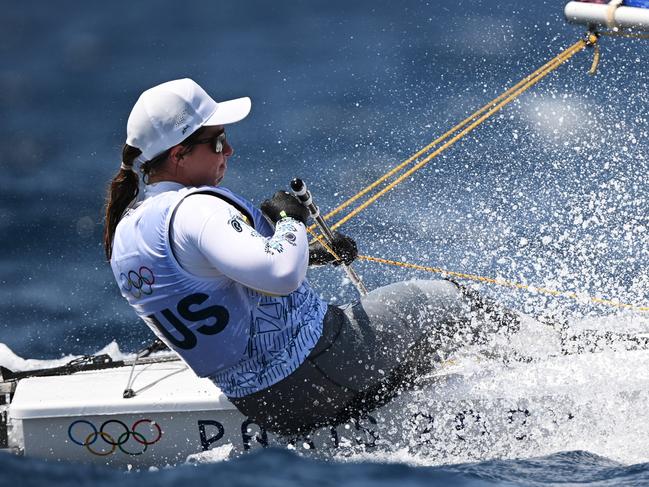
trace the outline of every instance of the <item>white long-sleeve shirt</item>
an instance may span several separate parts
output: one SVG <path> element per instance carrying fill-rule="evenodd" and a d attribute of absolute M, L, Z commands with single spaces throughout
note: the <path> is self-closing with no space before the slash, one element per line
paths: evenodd
<path fill-rule="evenodd" d="M 246 286 L 264 293 L 275 295 L 285 295 L 295 290 L 305 278 L 308 264 L 308 242 L 305 225 L 292 219 L 281 220 L 277 225 L 275 235 L 269 239 L 262 236 L 242 220 L 240 212 L 233 206 L 220 198 L 204 194 L 197 194 L 186 197 L 177 208 L 172 223 L 170 235 L 173 252 L 181 267 L 189 273 L 199 277 L 215 277 L 224 275 Z M 182 188 L 182 184 L 171 182 L 162 182 L 146 186 L 145 193 L 147 198 L 163 192 Z"/>

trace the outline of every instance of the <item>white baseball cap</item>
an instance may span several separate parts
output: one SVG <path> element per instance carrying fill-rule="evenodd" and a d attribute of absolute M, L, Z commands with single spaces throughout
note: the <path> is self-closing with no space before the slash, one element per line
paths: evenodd
<path fill-rule="evenodd" d="M 171 81 L 155 86 L 143 92 L 135 104 L 128 118 L 126 143 L 141 150 L 142 154 L 137 159 L 141 161 L 150 160 L 170 148 L 178 144 L 202 126 L 226 125 L 240 121 L 247 116 L 251 108 L 251 99 L 246 97 L 220 102 L 216 102 L 193 80 L 186 78 Z"/>

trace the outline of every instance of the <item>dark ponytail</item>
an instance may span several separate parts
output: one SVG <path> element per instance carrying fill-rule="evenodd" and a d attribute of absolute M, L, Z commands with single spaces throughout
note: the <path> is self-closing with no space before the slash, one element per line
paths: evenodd
<path fill-rule="evenodd" d="M 132 169 L 135 159 L 142 153 L 138 148 L 125 144 L 122 153 L 122 164 L 127 168 L 121 168 L 109 185 L 105 213 L 104 243 L 105 253 L 109 261 L 112 255 L 113 241 L 116 228 L 125 211 L 139 193 L 139 175 Z M 144 183 L 148 185 L 148 177 L 155 174 L 167 162 L 171 149 L 167 150 L 149 160 L 142 163 L 141 167 Z M 205 127 L 200 127 L 178 145 L 187 146 L 187 151 L 192 151 L 192 145 L 205 131 Z"/>
<path fill-rule="evenodd" d="M 105 253 L 108 261 L 112 257 L 113 240 L 116 228 L 122 216 L 128 207 L 137 196 L 139 192 L 139 176 L 132 168 L 136 158 L 141 154 L 140 150 L 125 143 L 122 153 L 122 164 L 128 168 L 122 167 L 113 179 L 108 187 L 105 214 L 104 243 Z"/>

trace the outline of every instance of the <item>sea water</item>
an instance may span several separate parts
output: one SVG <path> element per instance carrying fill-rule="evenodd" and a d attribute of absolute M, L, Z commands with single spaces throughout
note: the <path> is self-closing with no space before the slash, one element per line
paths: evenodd
<path fill-rule="evenodd" d="M 422 394 L 413 396 L 391 424 L 403 430 L 398 442 L 386 444 L 381 431 L 349 436 L 352 441 L 326 452 L 313 452 L 306 443 L 280 448 L 257 449 L 250 453 L 234 455 L 230 444 L 190 456 L 179 465 L 121 472 L 106 468 L 18 457 L 0 453 L 0 480 L 3 485 L 41 485 L 44 481 L 54 485 L 132 483 L 158 485 L 175 485 L 181 482 L 217 482 L 229 485 L 254 485 L 262 477 L 266 483 L 288 485 L 312 483 L 319 485 L 391 485 L 400 481 L 412 485 L 487 485 L 573 483 L 592 485 L 643 485 L 649 475 L 645 461 L 649 447 L 649 431 L 643 411 L 649 402 L 648 374 L 637 374 L 638 369 L 646 370 L 649 365 L 648 352 L 621 352 L 611 348 L 588 354 L 505 364 L 498 360 L 464 354 L 446 372 L 452 380 Z M 0 350 L 0 363 L 24 370 L 58 365 L 74 357 L 53 361 L 23 360 L 5 347 Z M 132 358 L 131 354 L 123 354 L 115 342 L 96 352 L 109 354 L 116 359 Z"/>
<path fill-rule="evenodd" d="M 25 3 L 3 6 L 3 63 L 0 69 L 1 142 L 0 245 L 0 364 L 15 369 L 63 363 L 73 356 L 98 352 L 111 343 L 109 351 L 130 354 L 153 338 L 120 297 L 101 249 L 102 207 L 106 184 L 117 171 L 128 113 L 140 92 L 156 83 L 185 76 L 193 77 L 217 99 L 252 96 L 252 115 L 227 131 L 235 151 L 223 184 L 258 203 L 298 175 L 306 181 L 323 211 L 333 208 L 580 38 L 581 29 L 564 23 L 561 3 L 506 1 L 375 1 L 191 3 L 166 1 L 151 5 L 121 1 L 92 5 L 65 0 L 35 6 Z M 599 74 L 588 78 L 592 51 L 582 53 L 458 144 L 341 228 L 357 240 L 363 254 L 576 293 L 576 300 L 488 285 L 478 285 L 479 291 L 532 316 L 548 315 L 590 329 L 647 333 L 646 316 L 592 303 L 593 296 L 645 307 L 649 288 L 647 232 L 647 115 L 647 41 L 603 38 Z M 188 480 L 251 483 L 397 483 L 582 482 L 596 484 L 644 483 L 649 452 L 644 433 L 646 369 L 633 369 L 638 352 L 601 351 L 598 356 L 611 358 L 595 378 L 577 356 L 564 363 L 584 385 L 575 400 L 588 407 L 589 415 L 554 430 L 553 440 L 530 446 L 525 441 L 500 437 L 489 444 L 477 427 L 466 448 L 446 430 L 447 451 L 414 447 L 382 454 L 357 452 L 324 463 L 299 451 L 262 451 L 248 457 L 128 474 L 75 465 L 48 464 L 32 459 L 0 456 L 2 484 L 59 482 L 176 484 Z M 524 394 L 522 378 L 536 377 L 536 395 L 566 375 L 560 367 L 543 382 L 522 364 L 514 366 L 520 381 L 503 382 L 513 374 L 468 355 L 458 365 L 474 386 Z M 356 298 L 355 290 L 337 269 L 314 269 L 308 275 L 313 286 L 329 301 L 340 304 Z M 409 278 L 437 278 L 432 274 L 359 261 L 356 267 L 370 288 Z M 619 395 L 618 390 L 640 388 L 636 396 Z M 540 415 L 545 430 L 552 426 L 550 415 Z"/>

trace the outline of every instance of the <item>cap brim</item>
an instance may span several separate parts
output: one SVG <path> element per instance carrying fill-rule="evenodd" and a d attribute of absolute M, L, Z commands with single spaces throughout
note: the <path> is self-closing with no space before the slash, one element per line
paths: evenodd
<path fill-rule="evenodd" d="M 216 110 L 207 120 L 203 125 L 208 126 L 223 125 L 235 123 L 245 118 L 249 114 L 251 107 L 251 101 L 249 97 L 241 98 L 220 102 L 219 102 Z"/>

